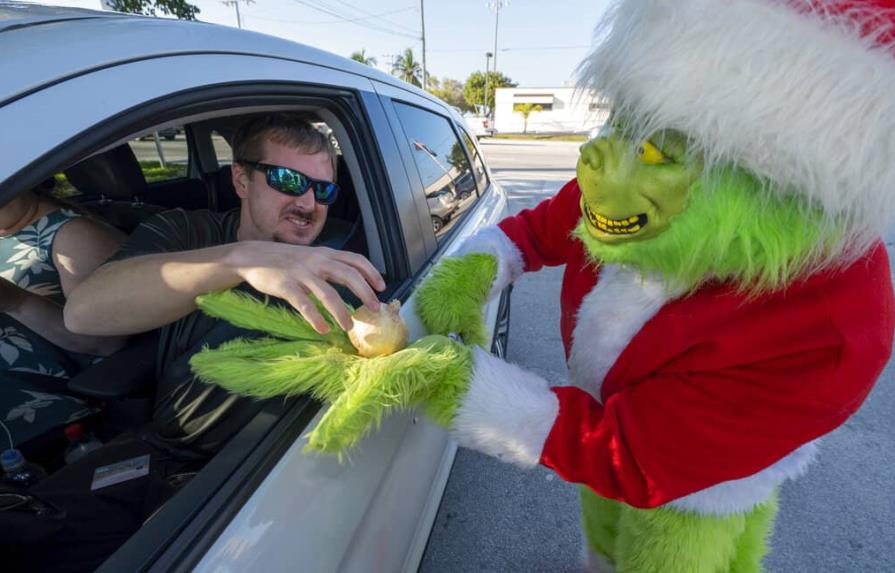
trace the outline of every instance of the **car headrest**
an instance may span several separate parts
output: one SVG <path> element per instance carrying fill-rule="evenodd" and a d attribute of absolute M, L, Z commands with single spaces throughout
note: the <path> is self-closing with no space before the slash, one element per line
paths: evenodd
<path fill-rule="evenodd" d="M 64 171 L 66 178 L 74 187 L 86 195 L 101 197 L 107 200 L 117 200 L 136 201 L 144 196 L 146 189 L 146 181 L 137 158 L 127 144 L 123 144 L 91 157 Z"/>

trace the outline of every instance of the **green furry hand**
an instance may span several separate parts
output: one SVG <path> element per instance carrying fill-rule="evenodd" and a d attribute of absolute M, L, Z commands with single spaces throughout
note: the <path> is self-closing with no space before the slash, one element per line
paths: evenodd
<path fill-rule="evenodd" d="M 472 357 L 470 349 L 443 336 L 431 335 L 419 340 L 407 348 L 388 356 L 367 359 L 359 357 L 344 379 L 344 391 L 332 401 L 332 405 L 309 437 L 308 449 L 340 454 L 354 446 L 370 429 L 378 426 L 383 416 L 394 410 L 407 409 L 417 405 L 423 405 L 427 414 L 440 424 L 449 426 L 461 398 L 467 391 L 472 369 Z"/>
<path fill-rule="evenodd" d="M 330 402 L 331 406 L 309 437 L 308 449 L 340 454 L 352 447 L 371 429 L 378 426 L 383 416 L 394 410 L 423 405 L 427 414 L 442 425 L 450 425 L 459 401 L 467 391 L 472 369 L 472 353 L 469 348 L 443 336 L 433 335 L 422 338 L 403 350 L 387 356 L 364 358 L 357 355 L 346 334 L 324 310 L 320 310 L 331 324 L 330 334 L 320 335 L 299 315 L 287 308 L 274 306 L 234 290 L 201 296 L 197 300 L 198 306 L 206 313 L 229 321 L 239 326 L 268 333 L 272 337 L 254 340 L 237 339 L 195 354 L 189 362 L 194 372 L 202 381 L 216 384 L 236 394 L 260 398 L 308 394 L 320 400 Z"/>
<path fill-rule="evenodd" d="M 483 308 L 497 273 L 497 260 L 493 255 L 481 253 L 471 253 L 460 257 L 445 257 L 425 280 L 419 289 L 416 298 L 416 311 L 429 332 L 436 334 L 458 333 L 466 343 L 486 347 L 488 343 L 483 314 Z"/>

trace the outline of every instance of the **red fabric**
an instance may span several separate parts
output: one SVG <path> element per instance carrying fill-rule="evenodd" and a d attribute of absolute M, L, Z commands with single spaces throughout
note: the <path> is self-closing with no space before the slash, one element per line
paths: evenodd
<path fill-rule="evenodd" d="M 639 507 L 654 507 L 721 482 L 753 475 L 806 443 L 835 429 L 857 410 L 869 392 L 891 353 L 895 312 L 888 260 L 881 244 L 844 272 L 816 276 L 781 293 L 747 301 L 724 285 L 712 285 L 687 298 L 669 303 L 635 336 L 608 373 L 602 386 L 602 405 L 579 388 L 555 388 L 561 411 L 543 449 L 541 462 L 567 480 L 586 484 L 600 494 Z"/>
<path fill-rule="evenodd" d="M 499 226 L 521 251 L 525 265 L 524 269 L 527 273 L 537 271 L 546 266 L 566 265 L 560 297 L 560 327 L 567 360 L 570 350 L 577 311 L 585 295 L 590 292 L 598 280 L 599 269 L 588 260 L 582 242 L 570 238 L 581 217 L 580 204 L 581 195 L 577 181 L 573 179 L 561 188 L 557 195 L 542 202 L 533 209 L 524 210 L 500 222 Z"/>
<path fill-rule="evenodd" d="M 819 14 L 845 18 L 860 27 L 861 35 L 875 37 L 876 45 L 886 45 L 890 50 L 895 40 L 895 34 L 892 29 L 895 24 L 895 0 L 808 0 L 785 0 L 791 7 L 800 12 L 805 12 L 810 9 Z"/>
<path fill-rule="evenodd" d="M 863 402 L 891 353 L 895 313 L 887 255 L 881 244 L 845 271 L 816 276 L 773 295 L 747 301 L 724 284 L 709 285 L 693 295 L 667 304 L 636 335 L 607 374 L 602 386 L 602 404 L 574 386 L 553 389 L 560 401 L 560 413 L 544 447 L 541 462 L 567 480 L 588 485 L 599 494 L 639 507 L 654 507 L 721 482 L 753 475 L 806 443 L 840 426 Z M 522 252 L 526 272 L 566 263 L 561 299 L 561 332 L 568 359 L 579 305 L 597 282 L 598 272 L 588 261 L 582 243 L 569 237 L 580 218 L 580 190 L 572 180 L 554 197 L 501 222 L 500 227 Z"/>

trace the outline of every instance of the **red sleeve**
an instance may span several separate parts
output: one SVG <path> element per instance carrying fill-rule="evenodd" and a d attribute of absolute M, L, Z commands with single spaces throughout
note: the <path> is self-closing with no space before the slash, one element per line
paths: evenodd
<path fill-rule="evenodd" d="M 534 208 L 524 210 L 500 222 L 499 227 L 519 249 L 523 256 L 526 272 L 538 271 L 544 266 L 556 266 L 565 264 L 572 242 L 571 235 L 581 218 L 580 203 L 580 192 L 576 180 L 573 179 L 562 187 L 554 197 L 543 201 Z"/>
<path fill-rule="evenodd" d="M 770 466 L 799 447 L 839 427 L 864 401 L 891 354 L 893 333 L 893 296 L 884 250 L 874 272 L 866 272 L 866 261 L 857 262 L 858 273 L 839 275 L 840 292 L 803 304 L 790 300 L 772 323 L 748 308 L 728 321 L 724 335 L 709 336 L 700 344 L 683 349 L 678 358 L 639 381 L 630 381 L 599 403 L 587 393 L 573 386 L 553 389 L 559 400 L 559 413 L 542 451 L 541 462 L 569 481 L 585 484 L 601 495 L 639 507 L 654 507 L 723 482 L 750 476 Z M 713 358 L 727 366 L 705 368 Z"/>

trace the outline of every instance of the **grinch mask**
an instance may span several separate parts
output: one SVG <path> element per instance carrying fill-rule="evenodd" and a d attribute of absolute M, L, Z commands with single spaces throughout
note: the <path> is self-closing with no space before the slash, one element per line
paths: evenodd
<path fill-rule="evenodd" d="M 653 238 L 666 230 L 674 217 L 685 209 L 690 186 L 701 175 L 702 160 L 687 157 L 686 137 L 673 131 L 663 131 L 637 145 L 617 134 L 609 134 L 590 141 L 581 147 L 577 170 L 578 183 L 582 193 L 581 209 L 586 230 L 596 240 L 609 245 Z"/>

